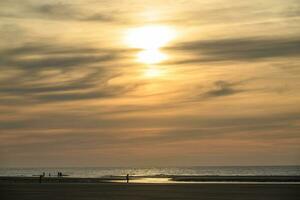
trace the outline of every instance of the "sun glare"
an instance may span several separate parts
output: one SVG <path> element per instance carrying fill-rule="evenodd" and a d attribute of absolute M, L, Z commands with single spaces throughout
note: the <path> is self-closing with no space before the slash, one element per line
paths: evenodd
<path fill-rule="evenodd" d="M 166 60 L 167 56 L 161 52 L 157 49 L 152 49 L 150 50 L 146 50 L 139 52 L 137 56 L 137 60 L 142 63 L 149 64 L 156 64 L 165 60 Z"/>
<path fill-rule="evenodd" d="M 128 46 L 132 48 L 137 48 L 141 51 L 135 56 L 137 57 L 136 61 L 148 65 L 152 65 L 147 67 L 143 75 L 149 78 L 157 77 L 162 75 L 161 70 L 156 66 L 152 66 L 154 65 L 166 60 L 167 60 L 168 56 L 159 49 L 163 47 L 175 37 L 175 31 L 168 26 L 158 25 L 148 25 L 131 29 L 126 32 L 126 42 Z"/>
<path fill-rule="evenodd" d="M 162 74 L 161 70 L 160 70 L 156 68 L 149 68 L 144 72 L 146 73 L 144 73 L 146 77 L 152 78 L 160 76 Z"/>
<path fill-rule="evenodd" d="M 126 41 L 128 45 L 134 48 L 138 48 L 147 50 L 154 49 L 158 49 L 165 45 L 175 37 L 175 33 L 174 30 L 169 27 L 160 25 L 147 25 L 149 26 L 145 26 L 131 29 L 127 32 L 126 37 Z"/>

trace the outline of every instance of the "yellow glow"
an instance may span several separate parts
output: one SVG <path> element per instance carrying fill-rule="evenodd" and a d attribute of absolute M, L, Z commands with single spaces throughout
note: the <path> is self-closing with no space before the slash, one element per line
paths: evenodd
<path fill-rule="evenodd" d="M 138 61 L 143 63 L 150 64 L 155 64 L 163 61 L 166 60 L 167 56 L 161 52 L 157 49 L 150 49 L 152 50 L 147 50 L 139 52 L 137 56 L 138 57 Z"/>
<path fill-rule="evenodd" d="M 162 71 L 156 68 L 149 68 L 144 72 L 146 73 L 144 73 L 146 77 L 152 78 L 157 77 L 162 75 Z"/>
<path fill-rule="evenodd" d="M 175 37 L 175 33 L 174 30 L 169 27 L 160 25 L 147 25 L 149 26 L 145 26 L 131 29 L 127 32 L 126 37 L 126 41 L 128 45 L 134 48 L 139 48 L 147 50 L 155 49 L 159 49 L 161 47 L 165 45 Z"/>
<path fill-rule="evenodd" d="M 168 58 L 166 54 L 162 53 L 160 49 L 173 39 L 174 39 L 175 35 L 175 31 L 168 26 L 158 25 L 148 25 L 128 30 L 126 34 L 126 41 L 127 45 L 133 48 L 137 48 L 141 49 L 139 53 L 137 53 L 137 61 L 145 64 L 152 65 L 151 67 L 144 71 L 144 76 L 150 78 L 162 76 L 162 71 L 158 68 L 152 64 L 157 64 L 164 61 Z"/>

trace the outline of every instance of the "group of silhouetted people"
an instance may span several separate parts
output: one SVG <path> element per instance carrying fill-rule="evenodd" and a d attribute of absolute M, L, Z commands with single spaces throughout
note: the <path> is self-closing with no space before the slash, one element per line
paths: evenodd
<path fill-rule="evenodd" d="M 58 177 L 63 177 L 63 176 L 62 172 L 58 172 Z"/>
<path fill-rule="evenodd" d="M 39 176 L 39 182 L 42 183 L 42 178 L 46 176 L 46 173 L 44 172 L 40 175 Z M 58 178 L 63 177 L 63 173 L 62 172 L 58 172 L 57 175 L 57 177 L 60 177 Z M 48 176 L 51 177 L 51 173 L 49 173 Z"/>

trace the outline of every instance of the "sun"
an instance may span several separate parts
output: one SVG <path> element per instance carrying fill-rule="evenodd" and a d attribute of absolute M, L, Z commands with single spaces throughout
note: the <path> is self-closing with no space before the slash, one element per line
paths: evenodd
<path fill-rule="evenodd" d="M 147 25 L 143 26 L 130 29 L 126 32 L 125 41 L 128 46 L 132 48 L 136 48 L 140 50 L 136 56 L 136 61 L 148 65 L 144 73 L 144 76 L 150 78 L 158 77 L 162 75 L 161 71 L 157 65 L 163 61 L 167 60 L 168 58 L 167 54 L 163 53 L 161 50 L 162 47 L 166 46 L 169 42 L 175 38 L 176 34 L 175 30 L 169 26 L 161 25 Z"/>
<path fill-rule="evenodd" d="M 127 31 L 126 36 L 126 42 L 130 47 L 148 50 L 158 49 L 162 47 L 172 40 L 175 36 L 175 31 L 171 28 L 167 26 L 161 25 L 147 25 L 141 27 L 133 28 Z"/>
<path fill-rule="evenodd" d="M 149 49 L 151 50 L 146 50 L 142 51 L 137 54 L 137 61 L 142 62 L 140 63 L 151 64 L 156 64 L 161 62 L 167 59 L 167 56 L 163 53 L 157 49 Z"/>

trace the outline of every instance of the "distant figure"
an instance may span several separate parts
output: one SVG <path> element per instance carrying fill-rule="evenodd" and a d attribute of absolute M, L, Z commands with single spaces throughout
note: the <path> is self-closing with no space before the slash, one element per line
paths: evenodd
<path fill-rule="evenodd" d="M 127 173 L 126 178 L 127 183 L 129 183 L 129 173 L 128 175 Z"/>
<path fill-rule="evenodd" d="M 45 172 L 43 172 L 43 177 L 45 177 Z"/>
<path fill-rule="evenodd" d="M 49 173 L 49 177 L 51 177 L 51 173 Z"/>
<path fill-rule="evenodd" d="M 39 183 L 42 183 L 42 179 L 43 175 L 40 175 L 39 178 Z"/>

